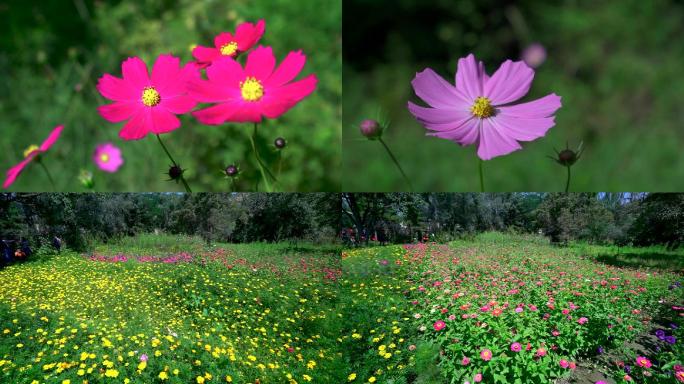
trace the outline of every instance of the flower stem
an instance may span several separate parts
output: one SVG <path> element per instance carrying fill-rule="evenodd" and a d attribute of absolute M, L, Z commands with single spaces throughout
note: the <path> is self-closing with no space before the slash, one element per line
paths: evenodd
<path fill-rule="evenodd" d="M 282 168 L 282 149 L 280 150 L 278 150 L 278 161 L 277 174 L 280 179 Z"/>
<path fill-rule="evenodd" d="M 380 138 L 378 138 L 379 142 L 383 145 L 387 152 L 398 169 L 409 187 L 410 191 L 413 192 L 413 187 L 411 182 L 403 170 L 398 161 L 389 148 L 382 138 L 381 136 Z"/>
<path fill-rule="evenodd" d="M 567 166 L 567 178 L 566 183 L 565 190 L 566 194 L 569 190 L 569 188 L 571 177 L 571 167 L 569 166 Z"/>
<path fill-rule="evenodd" d="M 178 163 L 175 161 L 166 147 L 163 143 L 161 139 L 159 134 L 156 135 L 156 136 L 160 144 L 165 152 L 172 163 L 173 165 L 178 167 Z M 187 192 L 192 193 L 192 191 L 189 186 L 181 172 L 180 179 L 183 184 L 186 191 Z"/>
<path fill-rule="evenodd" d="M 36 158 L 36 160 L 40 165 L 46 174 L 51 184 L 54 191 L 57 191 L 54 181 L 49 171 L 45 165 L 40 158 Z"/>
<path fill-rule="evenodd" d="M 234 177 L 229 178 L 231 179 L 231 192 L 235 192 L 236 190 L 236 186 Z"/>
<path fill-rule="evenodd" d="M 484 181 L 483 164 L 483 160 L 481 159 L 479 159 L 479 174 L 480 188 L 481 192 L 485 192 Z"/>
<path fill-rule="evenodd" d="M 253 133 L 250 137 L 252 148 L 259 167 L 262 178 L 264 182 L 266 191 L 271 192 L 272 191 L 271 186 L 268 180 L 267 174 L 275 180 L 273 181 L 277 181 L 277 180 L 264 165 L 261 159 L 257 150 L 256 144 L 257 130 L 258 125 L 259 124 L 255 123 Z"/>

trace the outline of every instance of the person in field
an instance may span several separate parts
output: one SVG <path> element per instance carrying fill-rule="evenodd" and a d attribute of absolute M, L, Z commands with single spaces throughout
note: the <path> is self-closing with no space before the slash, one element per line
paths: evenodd
<path fill-rule="evenodd" d="M 59 253 L 61 252 L 62 242 L 62 241 L 59 237 L 55 236 L 54 236 L 52 240 L 52 244 L 58 254 Z"/>

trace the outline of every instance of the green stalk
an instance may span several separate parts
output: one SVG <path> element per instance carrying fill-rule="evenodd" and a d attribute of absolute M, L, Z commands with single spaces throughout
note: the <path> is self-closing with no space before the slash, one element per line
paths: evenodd
<path fill-rule="evenodd" d="M 259 167 L 262 178 L 264 182 L 267 193 L 272 191 L 271 186 L 268 180 L 265 169 L 267 169 L 262 162 L 257 150 L 256 144 L 257 130 L 258 125 L 259 124 L 255 123 L 253 133 L 250 137 L 252 148 Z M 272 175 L 270 175 L 273 179 L 277 181 Z"/>
<path fill-rule="evenodd" d="M 174 166 L 178 167 L 178 163 L 174 160 L 170 153 L 162 141 L 159 134 L 156 135 L 156 136 L 160 144 L 170 160 Z M 183 184 L 186 191 L 187 192 L 192 193 L 192 191 L 189 186 L 182 173 L 181 172 L 180 179 Z"/>
<path fill-rule="evenodd" d="M 483 165 L 483 160 L 481 159 L 479 159 L 479 174 L 480 188 L 481 192 L 485 192 L 484 182 Z"/>
<path fill-rule="evenodd" d="M 45 165 L 40 158 L 41 157 L 37 157 L 36 160 L 39 165 L 40 163 L 40 165 L 46 174 L 52 186 L 53 190 L 53 191 L 57 191 L 54 181 L 49 171 Z"/>
<path fill-rule="evenodd" d="M 379 137 L 378 139 L 379 141 L 384 147 L 392 160 L 403 177 L 405 181 L 409 187 L 410 191 L 413 192 L 413 187 L 411 182 L 403 170 L 398 161 L 382 138 L 383 137 Z"/>

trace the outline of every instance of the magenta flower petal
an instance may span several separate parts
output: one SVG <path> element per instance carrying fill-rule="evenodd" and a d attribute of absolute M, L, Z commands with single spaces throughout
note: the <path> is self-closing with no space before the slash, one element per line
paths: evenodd
<path fill-rule="evenodd" d="M 201 46 L 196 46 L 192 51 L 192 55 L 198 62 L 203 63 L 208 63 L 212 62 L 217 59 L 221 56 L 220 51 L 214 48 Z"/>
<path fill-rule="evenodd" d="M 256 25 L 256 26 L 251 23 L 247 22 L 241 24 L 236 28 L 235 37 L 236 43 L 237 41 L 239 51 L 245 51 L 249 49 L 259 41 L 265 31 L 265 20 L 259 20 Z"/>
<path fill-rule="evenodd" d="M 131 57 L 122 63 L 122 71 L 123 79 L 127 82 L 134 87 L 139 88 L 143 88 L 150 85 L 150 81 L 146 64 L 138 57 Z"/>
<path fill-rule="evenodd" d="M 139 109 L 132 117 L 130 120 L 128 120 L 119 133 L 120 137 L 125 140 L 137 140 L 141 139 L 147 135 L 150 131 L 146 122 L 146 117 L 147 113 L 143 110 Z"/>
<path fill-rule="evenodd" d="M 477 152 L 479 157 L 484 160 L 489 160 L 495 157 L 505 155 L 520 149 L 522 148 L 515 140 L 499 129 L 496 125 L 492 124 L 492 120 L 488 119 L 482 119 L 481 135 Z"/>
<path fill-rule="evenodd" d="M 504 104 L 518 100 L 528 92 L 534 77 L 534 71 L 522 61 L 514 62 L 507 60 L 500 67 L 486 83 L 484 89 L 484 96 L 489 98 L 494 106 Z"/>
<path fill-rule="evenodd" d="M 151 80 L 158 92 L 163 96 L 167 87 L 176 83 L 175 77 L 179 75 L 180 67 L 180 59 L 168 54 L 160 54 L 157 58 L 153 66 Z"/>
<path fill-rule="evenodd" d="M 197 101 L 192 98 L 188 96 L 178 96 L 168 99 L 162 99 L 160 106 L 166 109 L 170 112 L 176 114 L 184 114 L 189 112 L 197 105 Z"/>
<path fill-rule="evenodd" d="M 226 121 L 230 120 L 232 115 L 233 116 L 241 105 L 237 102 L 228 102 L 224 103 L 218 104 L 207 108 L 193 112 L 192 115 L 196 118 L 203 124 L 212 125 L 218 125 L 222 124 Z"/>
<path fill-rule="evenodd" d="M 216 62 L 206 70 L 208 81 L 220 83 L 226 86 L 237 87 L 242 80 L 246 77 L 245 73 L 240 63 L 231 58 L 226 57 Z"/>
<path fill-rule="evenodd" d="M 551 94 L 536 100 L 515 105 L 497 107 L 501 115 L 526 118 L 534 118 L 547 117 L 553 115 L 561 106 L 561 97 L 555 94 Z"/>
<path fill-rule="evenodd" d="M 16 179 L 26 166 L 29 163 L 40 154 L 48 150 L 59 138 L 63 129 L 62 124 L 54 128 L 40 146 L 32 151 L 19 163 L 11 168 L 7 171 L 6 178 L 3 184 L 3 188 L 8 188 Z"/>
<path fill-rule="evenodd" d="M 214 41 L 215 48 L 219 49 L 223 46 L 232 42 L 235 40 L 233 36 L 234 35 L 229 32 L 222 32 L 215 36 Z"/>
<path fill-rule="evenodd" d="M 266 85 L 271 86 L 280 86 L 293 80 L 302 70 L 306 61 L 305 55 L 300 51 L 290 52 L 281 63 L 280 65 L 265 82 Z"/>
<path fill-rule="evenodd" d="M 245 67 L 245 74 L 249 77 L 266 80 L 271 76 L 275 67 L 275 59 L 271 47 L 265 47 L 259 46 L 248 55 Z"/>
<path fill-rule="evenodd" d="M 466 110 L 469 106 L 468 99 L 464 96 L 453 86 L 447 82 L 430 68 L 426 68 L 424 71 L 417 73 L 411 83 L 417 96 L 434 108 L 457 108 Z"/>
<path fill-rule="evenodd" d="M 421 123 L 425 124 L 458 122 L 462 120 L 464 121 L 473 117 L 468 111 L 448 108 L 441 109 L 421 107 L 411 102 L 408 102 L 408 109 Z M 434 129 L 438 131 L 442 129 Z"/>
<path fill-rule="evenodd" d="M 114 102 L 116 103 L 99 106 L 97 109 L 101 116 L 106 120 L 113 123 L 117 123 L 129 119 L 137 110 L 136 106 L 134 102 Z"/>
<path fill-rule="evenodd" d="M 169 132 L 174 130 L 180 127 L 180 120 L 172 113 L 162 108 L 150 108 L 148 114 L 149 112 L 149 118 L 152 122 L 152 126 L 151 131 L 156 134 L 160 134 Z"/>
<path fill-rule="evenodd" d="M 494 119 L 490 119 L 492 124 L 494 124 L 500 132 L 504 132 L 510 137 L 519 141 L 531 141 L 544 136 L 549 129 L 555 125 L 555 117 L 542 118 L 534 119 L 518 118 L 502 115 Z"/>
<path fill-rule="evenodd" d="M 479 138 L 480 124 L 480 120 L 471 118 L 453 129 L 428 133 L 427 135 L 441 138 L 456 142 L 461 146 L 465 146 L 475 144 Z"/>
<path fill-rule="evenodd" d="M 44 152 L 48 150 L 58 139 L 61 134 L 63 127 L 64 126 L 60 125 L 54 128 L 49 135 L 44 141 L 39 148 L 41 152 Z"/>
<path fill-rule="evenodd" d="M 482 62 L 477 62 L 474 55 L 470 53 L 467 57 L 459 59 L 457 66 L 456 79 L 456 88 L 471 100 L 484 95 L 483 91 L 486 73 Z"/>
<path fill-rule="evenodd" d="M 8 188 L 16 179 L 21 172 L 30 161 L 32 161 L 35 155 L 29 155 L 29 156 L 16 165 L 12 167 L 7 171 L 6 178 L 3 184 L 3 188 Z"/>
<path fill-rule="evenodd" d="M 264 20 L 259 20 L 256 25 L 248 22 L 241 23 L 237 28 L 235 34 L 227 32 L 223 32 L 214 37 L 214 47 L 197 46 L 193 49 L 192 54 L 195 58 L 199 66 L 203 68 L 212 65 L 217 61 L 224 57 L 236 58 L 240 54 L 249 50 L 260 40 L 265 30 L 265 24 Z"/>
<path fill-rule="evenodd" d="M 137 100 L 140 96 L 133 87 L 129 87 L 125 81 L 125 80 L 106 74 L 98 80 L 97 89 L 106 99 L 117 101 L 130 101 Z"/>

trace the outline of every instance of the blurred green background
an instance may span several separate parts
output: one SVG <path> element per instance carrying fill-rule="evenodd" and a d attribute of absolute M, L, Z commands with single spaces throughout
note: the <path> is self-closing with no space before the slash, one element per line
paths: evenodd
<path fill-rule="evenodd" d="M 140 56 L 151 67 L 158 54 L 171 52 L 184 62 L 192 60 L 191 48 L 194 44 L 213 46 L 213 37 L 223 31 L 233 32 L 240 22 L 266 20 L 266 31 L 259 44 L 273 46 L 278 64 L 290 50 L 302 49 L 308 58 L 300 77 L 315 72 L 320 81 L 315 92 L 279 119 L 268 121 L 260 128 L 259 146 L 261 155 L 275 172 L 278 168 L 274 140 L 280 136 L 287 140 L 278 190 L 299 191 L 338 191 L 340 187 L 341 141 L 341 30 L 341 0 L 294 1 L 288 0 L 251 1 L 247 0 L 155 0 L 91 1 L 87 0 L 35 1 L 0 1 L 0 140 L 0 164 L 3 180 L 6 170 L 21 160 L 24 149 L 45 139 L 54 126 L 64 123 L 65 129 L 60 139 L 44 158 L 60 191 L 84 191 L 77 179 L 82 168 L 95 173 L 95 190 L 132 191 L 182 191 L 182 186 L 166 181 L 169 162 L 154 136 L 127 143 L 117 137 L 122 124 L 111 124 L 100 117 L 95 107 L 108 102 L 95 89 L 98 78 L 106 72 L 121 77 L 120 63 L 130 56 Z M 185 175 L 194 191 L 228 191 L 231 186 L 221 173 L 228 164 L 239 163 L 242 173 L 237 185 L 238 190 L 253 190 L 260 175 L 248 141 L 253 126 L 244 124 L 228 124 L 221 126 L 202 126 L 190 115 L 181 116 L 181 128 L 162 137 L 173 156 L 187 171 Z M 95 146 L 108 140 L 122 149 L 125 163 L 116 175 L 97 170 L 91 158 Z M 52 186 L 38 165 L 32 163 L 9 190 L 50 191 Z"/>
<path fill-rule="evenodd" d="M 546 157 L 565 147 L 567 140 L 573 148 L 583 141 L 586 149 L 582 159 L 573 168 L 571 190 L 594 191 L 598 190 L 681 191 L 684 187 L 684 116 L 683 112 L 684 68 L 684 5 L 682 1 L 654 0 L 570 1 L 344 0 L 343 191 L 393 191 L 409 190 L 379 143 L 360 139 L 358 124 L 362 119 L 376 116 L 379 109 L 385 111 L 392 123 L 384 138 L 419 191 L 479 191 L 476 150 L 474 146 L 463 148 L 447 140 L 424 136 L 426 131 L 409 113 L 406 106 L 408 100 L 420 102 L 409 85 L 415 74 L 429 66 L 451 83 L 454 78 L 457 60 L 472 52 L 483 61 L 490 76 L 505 59 L 519 60 L 523 49 L 534 41 L 544 44 L 548 59 L 537 69 L 530 93 L 521 101 L 529 101 L 553 92 L 562 96 L 563 107 L 557 113 L 556 124 L 545 137 L 523 145 L 523 150 L 485 162 L 485 182 L 488 191 L 561 191 L 565 183 L 565 169 Z"/>

